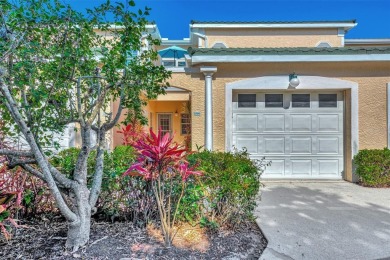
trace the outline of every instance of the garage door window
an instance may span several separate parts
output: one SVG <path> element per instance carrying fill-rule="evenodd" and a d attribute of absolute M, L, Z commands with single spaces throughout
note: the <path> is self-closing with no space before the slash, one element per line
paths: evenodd
<path fill-rule="evenodd" d="M 265 107 L 283 107 L 283 94 L 265 94 Z"/>
<path fill-rule="evenodd" d="M 303 108 L 303 107 L 310 108 L 310 94 L 292 94 L 292 107 Z"/>
<path fill-rule="evenodd" d="M 256 106 L 256 94 L 238 94 L 238 107 L 245 108 L 255 108 Z"/>
<path fill-rule="evenodd" d="M 328 108 L 333 107 L 337 107 L 337 94 L 319 94 L 319 107 Z"/>

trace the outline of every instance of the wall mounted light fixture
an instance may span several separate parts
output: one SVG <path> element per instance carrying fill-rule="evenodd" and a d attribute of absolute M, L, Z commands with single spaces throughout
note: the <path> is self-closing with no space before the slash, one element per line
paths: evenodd
<path fill-rule="evenodd" d="M 296 88 L 300 83 L 300 82 L 298 78 L 297 74 L 295 74 L 295 72 L 289 75 L 289 86 L 293 88 Z"/>
<path fill-rule="evenodd" d="M 176 118 L 178 116 L 178 112 L 176 108 L 175 114 Z"/>

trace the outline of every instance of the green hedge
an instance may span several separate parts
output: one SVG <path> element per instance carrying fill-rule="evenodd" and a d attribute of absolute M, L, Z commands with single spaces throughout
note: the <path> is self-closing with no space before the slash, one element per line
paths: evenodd
<path fill-rule="evenodd" d="M 220 152 L 202 151 L 204 152 L 194 153 L 188 156 L 188 161 L 199 170 L 204 171 L 204 176 L 198 177 L 188 183 L 188 188 L 182 202 L 180 209 L 181 216 L 191 222 L 199 222 L 201 225 L 210 227 L 223 226 L 227 225 L 233 227 L 238 224 L 253 217 L 253 213 L 259 193 L 260 183 L 259 179 L 264 167 L 263 161 L 251 161 L 246 151 L 237 151 L 233 153 L 225 152 Z"/>
<path fill-rule="evenodd" d="M 265 164 L 261 161 L 254 161 L 249 158 L 249 154 L 245 150 L 232 152 L 219 152 L 205 151 L 192 153 L 188 157 L 189 163 L 197 169 L 204 172 L 204 176 L 194 176 L 188 179 L 186 190 L 178 210 L 178 218 L 182 221 L 200 225 L 211 229 L 215 229 L 222 226 L 234 227 L 245 221 L 253 218 L 253 213 L 258 197 L 260 185 L 259 179 L 264 169 Z M 136 224 L 143 225 L 152 221 L 156 220 L 158 212 L 151 188 L 141 177 L 123 177 L 123 173 L 134 161 L 135 157 L 133 148 L 129 146 L 119 146 L 109 153 L 105 153 L 104 160 L 104 173 L 101 193 L 97 204 L 98 216 L 110 219 L 124 219 L 132 221 Z M 72 177 L 79 152 L 79 148 L 71 148 L 61 152 L 56 156 L 52 158 L 52 162 L 65 176 Z M 94 168 L 96 152 L 92 152 L 88 160 L 88 183 L 90 183 Z M 179 181 L 173 191 L 174 196 L 179 196 L 183 187 Z"/>
<path fill-rule="evenodd" d="M 361 184 L 365 186 L 376 187 L 383 187 L 390 186 L 390 150 L 386 148 L 381 150 L 377 149 L 367 150 L 369 149 L 361 150 L 354 158 L 354 163 L 356 166 L 356 174 L 359 176 Z"/>

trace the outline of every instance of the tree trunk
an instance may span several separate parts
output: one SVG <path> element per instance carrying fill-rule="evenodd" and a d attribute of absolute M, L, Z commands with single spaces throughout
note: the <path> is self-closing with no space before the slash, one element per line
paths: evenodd
<path fill-rule="evenodd" d="M 74 250 L 72 251 L 77 251 L 79 247 L 86 245 L 89 240 L 90 233 L 91 219 L 91 207 L 89 203 L 89 192 L 87 187 L 80 187 L 80 188 L 76 195 L 77 205 L 77 220 L 73 222 L 68 222 L 68 231 L 67 236 L 66 247 Z"/>

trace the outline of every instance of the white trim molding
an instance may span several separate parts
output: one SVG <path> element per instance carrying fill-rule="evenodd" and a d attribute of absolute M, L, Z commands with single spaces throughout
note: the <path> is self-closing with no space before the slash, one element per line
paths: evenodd
<path fill-rule="evenodd" d="M 200 68 L 200 71 L 204 74 L 205 78 L 205 149 L 209 150 L 213 150 L 213 107 L 212 78 L 214 73 L 218 71 L 216 67 L 211 67 L 205 66 Z"/>
<path fill-rule="evenodd" d="M 351 114 L 351 145 L 351 159 L 359 152 L 359 125 L 358 121 L 359 117 L 358 112 L 358 84 L 355 82 L 332 78 L 316 76 L 309 76 L 299 75 L 300 85 L 295 89 L 300 90 L 350 90 Z M 281 75 L 279 76 L 266 76 L 238 81 L 226 84 L 225 93 L 225 147 L 226 151 L 231 151 L 233 143 L 232 133 L 233 129 L 233 124 L 232 119 L 233 114 L 232 103 L 233 91 L 238 90 L 287 90 L 289 85 L 289 75 Z M 390 82 L 388 85 L 388 91 L 390 87 Z"/>
<path fill-rule="evenodd" d="M 370 61 L 390 61 L 390 54 L 356 54 L 352 55 L 348 54 L 349 55 L 204 55 L 196 56 L 196 55 L 192 57 L 192 64 L 212 62 L 234 63 L 239 62 L 340 62 L 346 62 L 353 61 L 357 62 Z"/>
<path fill-rule="evenodd" d="M 345 44 L 350 45 L 354 45 L 371 44 L 378 44 L 378 45 L 382 44 L 387 45 L 385 44 L 390 44 L 390 38 L 381 38 L 379 39 L 345 39 Z"/>
<path fill-rule="evenodd" d="M 305 23 L 263 23 L 207 23 L 196 23 L 191 24 L 189 28 L 342 28 L 347 31 L 357 26 L 357 22 L 333 22 L 313 23 L 309 22 Z"/>
<path fill-rule="evenodd" d="M 387 128 L 388 134 L 387 147 L 390 148 L 390 82 L 388 83 L 387 84 Z"/>
<path fill-rule="evenodd" d="M 345 45 L 345 30 L 342 28 L 338 28 L 338 37 L 342 38 L 341 39 L 341 46 L 344 47 Z"/>

